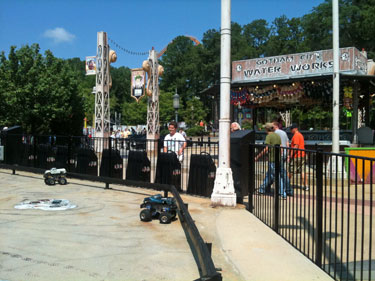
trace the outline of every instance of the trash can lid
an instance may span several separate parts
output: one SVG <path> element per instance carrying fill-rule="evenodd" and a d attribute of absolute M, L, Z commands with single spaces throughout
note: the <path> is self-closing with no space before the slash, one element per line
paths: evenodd
<path fill-rule="evenodd" d="M 230 134 L 230 140 L 231 144 L 247 143 L 252 141 L 252 140 L 254 141 L 255 136 L 255 132 L 252 130 L 237 130 L 239 131 L 235 131 Z"/>

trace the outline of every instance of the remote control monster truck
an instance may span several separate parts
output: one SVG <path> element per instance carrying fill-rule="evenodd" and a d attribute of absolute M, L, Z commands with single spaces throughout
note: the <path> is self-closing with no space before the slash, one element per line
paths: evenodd
<path fill-rule="evenodd" d="M 56 181 L 57 182 L 62 185 L 63 185 L 67 184 L 66 173 L 66 169 L 62 168 L 61 169 L 53 168 L 50 170 L 46 170 L 44 174 L 44 180 L 45 184 L 50 185 L 55 185 Z"/>
<path fill-rule="evenodd" d="M 159 194 L 153 196 L 144 198 L 143 202 L 139 207 L 144 209 L 140 213 L 140 221 L 150 221 L 154 218 L 158 218 L 161 224 L 168 224 L 175 218 L 177 213 L 177 209 L 176 200 L 171 197 L 163 197 Z"/>

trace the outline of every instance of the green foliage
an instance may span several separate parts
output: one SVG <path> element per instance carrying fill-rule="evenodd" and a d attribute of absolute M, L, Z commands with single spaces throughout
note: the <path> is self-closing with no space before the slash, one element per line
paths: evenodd
<path fill-rule="evenodd" d="M 288 19 L 285 15 L 282 16 L 274 20 L 273 25 L 271 29 L 271 34 L 268 40 L 265 44 L 265 56 L 273 56 L 294 53 L 302 52 L 307 50 L 307 48 L 304 48 L 303 35 L 303 31 L 301 25 L 301 20 L 297 18 Z"/>
<path fill-rule="evenodd" d="M 203 129 L 205 128 L 197 125 L 187 129 L 186 132 L 186 133 L 189 137 L 198 136 L 209 135 L 207 134 L 210 134 Z"/>
<path fill-rule="evenodd" d="M 112 86 L 110 90 L 111 105 L 110 103 L 112 112 L 116 111 L 117 112 L 122 112 L 122 104 L 125 102 L 129 102 L 134 99 L 130 95 L 130 84 L 131 72 L 129 68 L 125 67 L 121 67 L 117 68 L 111 67 L 110 69 L 110 73 L 112 80 Z M 112 99 L 114 97 L 116 98 L 116 102 L 113 102 Z"/>
<path fill-rule="evenodd" d="M 265 54 L 265 44 L 268 40 L 271 31 L 266 20 L 260 19 L 252 22 L 243 26 L 243 36 L 245 37 L 248 48 L 248 58 L 260 57 Z"/>
<path fill-rule="evenodd" d="M 128 102 L 124 102 L 122 105 L 122 121 L 124 125 L 128 125 L 147 124 L 147 105 L 148 97 L 146 96 L 141 99 L 139 103 L 132 99 Z M 173 93 L 161 91 L 159 98 L 159 121 L 162 126 L 174 119 L 174 111 L 172 101 L 173 103 L 172 99 Z"/>
<path fill-rule="evenodd" d="M 175 111 L 173 107 L 173 94 L 172 92 L 168 92 L 160 91 L 159 102 L 159 121 L 161 125 L 165 125 L 169 123 L 171 121 L 175 119 Z"/>
<path fill-rule="evenodd" d="M 340 13 L 339 23 L 340 47 L 351 47 L 353 46 L 361 50 L 363 47 L 368 53 L 368 58 L 375 58 L 375 39 L 373 31 L 375 28 L 375 0 L 341 0 L 339 5 Z M 326 0 L 325 2 L 314 8 L 310 14 L 308 14 L 301 18 L 301 27 L 302 27 L 305 44 L 309 50 L 319 50 L 332 48 L 332 1 Z"/>
<path fill-rule="evenodd" d="M 160 136 L 167 136 L 165 135 L 169 134 L 169 132 L 168 128 L 164 127 L 161 127 L 160 134 Z"/>
<path fill-rule="evenodd" d="M 305 40 L 310 50 L 319 50 L 328 49 L 332 48 L 332 5 L 331 1 L 327 1 L 312 9 L 312 13 L 305 15 L 302 19 L 302 27 L 304 31 Z"/>
<path fill-rule="evenodd" d="M 180 110 L 180 114 L 185 122 L 189 127 L 193 126 L 199 123 L 201 119 L 202 120 L 205 120 L 206 117 L 208 112 L 207 108 L 205 108 L 202 102 L 199 98 L 195 97 L 191 98 L 193 99 L 187 101 L 186 103 L 186 107 L 184 109 Z"/>
<path fill-rule="evenodd" d="M 251 130 L 253 129 L 253 125 L 252 121 L 251 121 L 247 119 L 243 121 L 242 122 L 242 129 L 247 130 Z"/>
<path fill-rule="evenodd" d="M 82 96 L 83 100 L 83 108 L 84 114 L 87 119 L 87 123 L 90 125 L 94 123 L 95 107 L 95 94 L 92 93 L 95 85 L 95 75 L 85 75 L 85 61 L 82 61 L 78 58 L 67 59 L 66 61 L 70 68 L 73 72 L 78 81 L 78 90 L 79 96 Z"/>
<path fill-rule="evenodd" d="M 160 60 L 160 64 L 164 67 L 164 75 L 161 77 L 160 88 L 165 91 L 175 91 L 176 87 L 183 101 L 189 99 L 196 91 L 199 87 L 200 82 L 200 73 L 198 70 L 199 58 L 195 49 L 194 44 L 191 40 L 183 36 L 180 36 L 175 38 L 171 44 L 169 44 L 167 50 Z"/>
<path fill-rule="evenodd" d="M 74 74 L 65 61 L 55 58 L 50 51 L 46 51 L 44 58 L 39 52 L 39 44 L 34 44 L 31 46 L 26 45 L 16 51 L 16 47 L 11 47 L 8 58 L 8 60 L 3 53 L 1 57 L 0 68 L 0 98 L 4 101 L 4 105 L 0 111 L 0 119 L 3 126 L 7 126 L 20 125 L 27 133 L 48 134 L 80 134 L 82 130 L 83 114 L 83 102 L 82 98 L 78 93 L 78 81 Z"/>
<path fill-rule="evenodd" d="M 141 99 L 139 103 L 138 103 L 133 99 L 129 102 L 124 102 L 122 105 L 122 124 L 127 125 L 146 124 L 147 112 L 147 96 Z"/>
<path fill-rule="evenodd" d="M 315 107 L 307 109 L 300 108 L 296 107 L 291 110 L 291 116 L 292 122 L 299 124 L 302 130 L 307 130 L 314 127 L 314 130 L 324 130 L 332 127 L 332 113 L 328 108 L 321 106 L 315 106 Z M 342 122 L 340 126 L 344 125 Z"/>

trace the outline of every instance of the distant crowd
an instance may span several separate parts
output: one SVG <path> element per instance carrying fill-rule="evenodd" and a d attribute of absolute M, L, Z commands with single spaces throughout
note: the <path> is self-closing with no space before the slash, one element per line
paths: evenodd
<path fill-rule="evenodd" d="M 139 132 L 138 132 L 132 127 L 131 126 L 129 130 L 129 128 L 125 128 L 125 130 L 118 130 L 112 131 L 111 136 L 111 138 L 124 139 L 126 139 L 130 137 L 131 136 L 140 135 L 144 135 L 144 137 L 147 133 L 147 132 L 146 128 L 144 128 Z"/>

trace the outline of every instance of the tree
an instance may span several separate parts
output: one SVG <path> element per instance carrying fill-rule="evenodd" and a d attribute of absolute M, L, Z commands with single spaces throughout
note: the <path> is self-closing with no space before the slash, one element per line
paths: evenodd
<path fill-rule="evenodd" d="M 266 20 L 262 19 L 259 19 L 243 26 L 243 36 L 244 36 L 248 46 L 253 47 L 248 49 L 248 58 L 255 58 L 263 56 L 265 51 L 265 44 L 268 40 L 270 33 L 270 29 Z"/>
<path fill-rule="evenodd" d="M 162 125 L 166 124 L 175 119 L 175 110 L 173 107 L 173 94 L 175 93 L 162 91 L 160 92 L 159 101 L 159 120 L 161 125 Z"/>
<path fill-rule="evenodd" d="M 147 124 L 147 104 L 148 96 L 144 96 L 138 104 L 134 99 L 129 102 L 124 102 L 122 108 L 122 119 L 125 125 L 130 125 Z M 166 124 L 174 119 L 174 111 L 172 98 L 173 94 L 169 92 L 160 91 L 159 102 L 159 121 L 161 125 Z"/>
<path fill-rule="evenodd" d="M 95 94 L 93 94 L 93 88 L 95 85 L 95 75 L 85 75 L 85 61 L 83 61 L 78 58 L 74 58 L 72 59 L 68 59 L 67 62 L 69 66 L 78 80 L 78 89 L 79 95 L 83 97 L 85 117 L 87 118 L 89 124 L 93 123 L 94 119 L 95 109 Z M 111 115 L 114 116 L 114 112 L 122 113 L 122 107 L 125 101 L 128 102 L 132 101 L 130 94 L 130 69 L 126 67 L 115 68 L 111 66 L 110 69 L 110 73 L 112 81 L 112 86 L 110 89 L 110 107 Z"/>
<path fill-rule="evenodd" d="M 277 18 L 273 21 L 271 29 L 271 33 L 268 40 L 265 44 L 265 56 L 272 56 L 288 54 L 301 52 L 306 50 L 303 44 L 303 31 L 300 25 L 300 19 L 296 18 L 289 19 L 284 15 Z"/>
<path fill-rule="evenodd" d="M 124 102 L 122 105 L 122 120 L 123 124 L 128 125 L 146 124 L 147 122 L 147 96 L 146 96 L 141 99 L 139 103 L 138 103 L 134 100 L 132 100 L 128 102 Z"/>
<path fill-rule="evenodd" d="M 183 36 L 179 36 L 174 39 L 172 43 L 169 44 L 165 53 L 161 58 L 159 63 L 164 67 L 164 73 L 160 80 L 160 88 L 165 91 L 173 92 L 177 88 L 179 94 L 184 102 L 185 101 L 195 94 L 199 86 L 201 80 L 198 66 L 199 62 L 199 57 L 194 49 L 195 47 L 190 39 Z"/>
<path fill-rule="evenodd" d="M 193 126 L 199 123 L 200 120 L 205 120 L 208 112 L 207 108 L 204 107 L 202 101 L 197 97 L 193 97 L 191 100 L 187 101 L 186 106 L 183 110 L 180 111 L 180 115 L 181 115 L 188 126 Z"/>
<path fill-rule="evenodd" d="M 95 85 L 95 79 L 96 79 L 95 75 L 86 75 L 85 64 L 86 62 L 81 60 L 78 58 L 66 59 L 66 61 L 70 68 L 74 73 L 75 78 L 77 78 L 78 82 L 78 95 L 83 98 L 83 106 L 84 114 L 87 119 L 87 124 L 94 124 L 95 106 L 95 95 L 93 92 L 93 88 Z"/>
<path fill-rule="evenodd" d="M 200 58 L 201 64 L 201 77 L 204 82 L 202 90 L 207 87 L 212 86 L 219 83 L 220 79 L 220 38 L 220 32 L 214 29 L 211 29 L 204 33 L 202 41 L 202 46 L 198 49 L 198 53 Z"/>
<path fill-rule="evenodd" d="M 83 101 L 82 97 L 78 95 L 78 84 L 73 72 L 65 61 L 55 58 L 50 51 L 46 51 L 44 58 L 39 52 L 39 45 L 34 43 L 31 47 L 27 45 L 17 50 L 14 46 L 11 47 L 8 58 L 8 60 L 2 52 L 0 63 L 0 97 L 4 98 L 5 107 L 0 111 L 0 118 L 4 126 L 20 125 L 27 133 L 42 134 L 81 134 L 83 118 Z"/>
<path fill-rule="evenodd" d="M 332 49 L 332 6 L 331 1 L 325 1 L 325 2 L 316 7 L 314 7 L 311 13 L 306 15 L 302 17 L 301 23 L 304 33 L 305 42 L 308 47 L 311 51 L 317 50 Z"/>
<path fill-rule="evenodd" d="M 340 44 L 344 47 L 354 46 L 361 50 L 364 49 L 368 52 L 368 58 L 375 58 L 375 40 L 373 31 L 375 28 L 375 0 L 344 0 L 340 6 Z"/>
<path fill-rule="evenodd" d="M 253 48 L 249 45 L 247 43 L 245 36 L 243 36 L 243 30 L 241 26 L 238 23 L 232 22 L 231 27 L 231 60 L 238 60 L 249 59 L 249 58 L 248 54 L 253 52 L 248 50 Z"/>
<path fill-rule="evenodd" d="M 131 73 L 129 68 L 125 67 L 116 68 L 111 66 L 110 70 L 110 74 L 112 79 L 112 86 L 110 90 L 110 96 L 111 100 L 110 105 L 112 112 L 116 111 L 117 112 L 121 112 L 121 107 L 124 102 L 130 102 L 132 99 L 130 95 L 130 83 Z"/>

